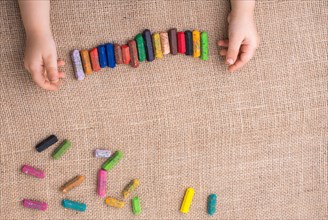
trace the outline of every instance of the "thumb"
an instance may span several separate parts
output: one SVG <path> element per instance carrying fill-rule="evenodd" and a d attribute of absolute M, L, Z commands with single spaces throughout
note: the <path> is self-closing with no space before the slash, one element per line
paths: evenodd
<path fill-rule="evenodd" d="M 45 66 L 46 74 L 48 78 L 49 81 L 55 83 L 59 81 L 59 75 L 58 70 L 57 61 L 56 57 L 50 56 L 51 57 L 47 57 L 44 62 L 45 62 Z"/>
<path fill-rule="evenodd" d="M 242 41 L 243 40 L 237 37 L 232 37 L 229 39 L 228 52 L 227 50 L 226 60 L 226 64 L 231 65 L 235 63 L 238 57 L 238 56 Z"/>

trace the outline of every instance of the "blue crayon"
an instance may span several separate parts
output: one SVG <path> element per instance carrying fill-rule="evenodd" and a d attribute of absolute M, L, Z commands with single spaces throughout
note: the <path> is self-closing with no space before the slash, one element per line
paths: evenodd
<path fill-rule="evenodd" d="M 216 211 L 216 208 L 217 198 L 216 194 L 211 194 L 208 196 L 208 200 L 207 209 L 208 214 L 212 216 Z"/>
<path fill-rule="evenodd" d="M 114 49 L 114 45 L 110 43 L 105 45 L 106 49 L 107 59 L 107 64 L 110 68 L 114 68 L 116 67 L 115 54 Z"/>
<path fill-rule="evenodd" d="M 101 45 L 96 48 L 98 49 L 99 63 L 101 68 L 105 68 L 107 65 L 107 60 L 105 46 L 103 45 Z"/>
<path fill-rule="evenodd" d="M 79 203 L 71 200 L 63 199 L 62 201 L 62 205 L 65 209 L 66 208 L 78 211 L 83 212 L 86 210 L 86 204 L 82 203 Z"/>
<path fill-rule="evenodd" d="M 152 61 L 155 59 L 153 48 L 152 37 L 151 33 L 149 29 L 146 29 L 145 31 L 144 29 L 143 36 L 145 43 L 146 57 L 147 61 L 151 62 Z"/>

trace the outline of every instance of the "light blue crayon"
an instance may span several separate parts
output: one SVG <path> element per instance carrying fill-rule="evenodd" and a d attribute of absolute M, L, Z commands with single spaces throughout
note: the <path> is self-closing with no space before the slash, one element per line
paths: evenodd
<path fill-rule="evenodd" d="M 83 212 L 86 210 L 86 204 L 77 202 L 71 200 L 63 199 L 62 201 L 62 205 L 65 209 L 66 208 L 78 211 Z"/>
<path fill-rule="evenodd" d="M 216 208 L 217 198 L 216 194 L 210 194 L 208 197 L 208 203 L 207 210 L 208 214 L 212 216 L 216 212 Z"/>

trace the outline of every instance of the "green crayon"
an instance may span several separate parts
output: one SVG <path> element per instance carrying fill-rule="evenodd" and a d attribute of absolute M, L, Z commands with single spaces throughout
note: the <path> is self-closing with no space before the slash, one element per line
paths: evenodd
<path fill-rule="evenodd" d="M 67 140 L 64 140 L 59 147 L 56 148 L 52 155 L 53 158 L 57 160 L 58 159 L 64 154 L 68 151 L 71 146 L 71 142 Z"/>
<path fill-rule="evenodd" d="M 142 214 L 141 213 L 141 209 L 140 200 L 138 196 L 134 197 L 131 201 L 132 201 L 132 212 L 136 215 Z"/>
<path fill-rule="evenodd" d="M 208 36 L 207 32 L 202 32 L 201 35 L 201 54 L 200 58 L 203 60 L 208 60 Z"/>
<path fill-rule="evenodd" d="M 136 34 L 135 40 L 137 45 L 138 55 L 139 61 L 141 62 L 145 61 L 146 57 L 146 53 L 145 49 L 144 40 L 142 34 L 138 34 L 137 36 Z"/>
<path fill-rule="evenodd" d="M 102 168 L 103 169 L 107 171 L 108 171 L 114 167 L 121 159 L 123 157 L 123 153 L 120 151 L 116 151 L 114 154 L 103 163 Z"/>

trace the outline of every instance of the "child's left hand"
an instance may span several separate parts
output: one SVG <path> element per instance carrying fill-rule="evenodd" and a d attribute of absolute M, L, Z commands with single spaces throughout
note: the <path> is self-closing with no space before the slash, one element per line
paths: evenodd
<path fill-rule="evenodd" d="M 245 65 L 254 55 L 259 43 L 259 37 L 256 28 L 255 22 L 252 16 L 244 16 L 239 14 L 235 14 L 232 10 L 228 17 L 229 29 L 228 35 L 229 39 L 225 40 L 221 40 L 217 42 L 219 47 L 220 46 L 224 48 L 220 50 L 220 55 L 226 57 L 226 64 L 230 66 L 228 68 L 229 72 L 233 72 L 239 69 Z"/>

